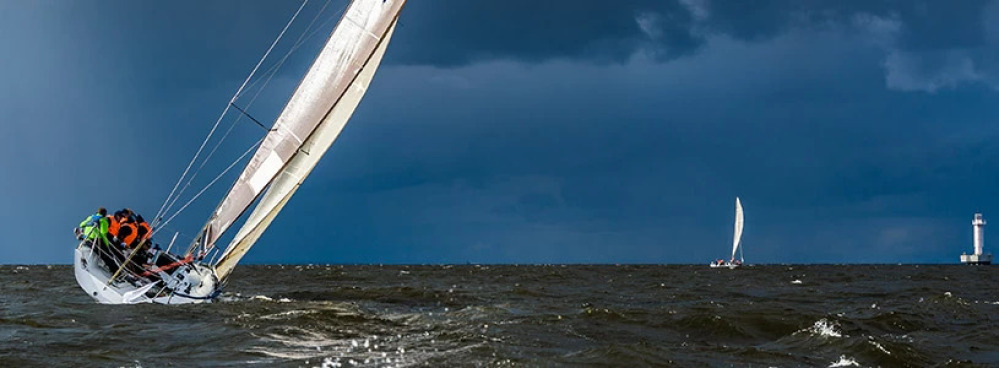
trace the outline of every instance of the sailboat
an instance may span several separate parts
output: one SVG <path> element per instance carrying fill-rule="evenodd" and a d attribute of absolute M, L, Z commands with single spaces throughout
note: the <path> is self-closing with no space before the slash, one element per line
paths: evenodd
<path fill-rule="evenodd" d="M 234 184 L 212 213 L 194 241 L 183 255 L 169 253 L 174 243 L 155 256 L 152 269 L 135 271 L 134 251 L 120 264 L 108 264 L 99 254 L 103 245 L 82 241 L 75 251 L 74 264 L 76 279 L 85 292 L 100 303 L 113 304 L 151 303 L 174 304 L 211 302 L 217 298 L 235 266 L 259 238 L 309 174 L 342 130 L 366 91 L 387 48 L 406 0 L 352 0 L 308 71 Z M 255 201 L 256 205 L 226 248 L 217 248 L 216 243 Z M 233 107 L 238 91 L 222 115 Z M 253 75 L 253 71 L 239 90 L 242 90 Z"/>
<path fill-rule="evenodd" d="M 744 219 L 743 208 L 740 199 L 736 196 L 735 205 L 735 215 L 733 239 L 732 252 L 730 259 L 726 261 L 722 259 L 715 261 L 709 265 L 713 268 L 726 267 L 731 269 L 741 266 L 744 262 L 744 258 L 742 252 L 742 247 L 741 240 L 744 224 Z M 736 260 L 737 251 L 740 259 Z"/>

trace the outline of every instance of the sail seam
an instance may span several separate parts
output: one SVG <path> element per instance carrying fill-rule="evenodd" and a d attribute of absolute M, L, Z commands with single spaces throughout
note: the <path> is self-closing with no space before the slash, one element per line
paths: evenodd
<path fill-rule="evenodd" d="M 279 131 L 283 129 L 284 132 L 298 141 L 299 146 L 305 142 L 302 138 L 295 134 L 296 133 L 285 124 L 277 123 L 274 129 Z"/>
<path fill-rule="evenodd" d="M 366 34 L 370 36 L 374 39 L 376 40 L 380 40 L 380 37 L 376 34 L 367 29 L 366 27 L 358 22 L 351 18 L 347 17 L 348 18 L 344 18 L 360 29 Z M 382 37 L 384 36 L 383 34 Z"/>

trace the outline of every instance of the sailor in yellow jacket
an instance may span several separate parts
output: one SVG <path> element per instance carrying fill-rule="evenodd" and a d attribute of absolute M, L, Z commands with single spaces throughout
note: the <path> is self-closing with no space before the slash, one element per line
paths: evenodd
<path fill-rule="evenodd" d="M 87 217 L 86 219 L 82 221 L 76 231 L 78 240 L 87 240 L 92 242 L 98 238 L 102 239 L 107 245 L 107 237 L 109 225 L 109 221 L 107 217 L 107 210 L 101 206 L 96 213 Z"/>

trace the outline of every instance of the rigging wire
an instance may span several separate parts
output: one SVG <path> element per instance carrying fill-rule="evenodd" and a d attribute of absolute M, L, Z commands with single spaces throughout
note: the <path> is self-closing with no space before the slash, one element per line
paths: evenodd
<path fill-rule="evenodd" d="M 270 77 L 267 78 L 260 90 L 266 87 L 270 80 L 283 65 L 286 60 L 301 46 L 309 39 L 334 21 L 338 19 L 337 17 L 331 17 L 313 30 L 313 25 L 321 16 L 332 0 L 327 0 L 326 2 L 286 54 L 276 63 L 269 68 L 264 74 L 270 73 Z M 257 79 L 247 87 L 247 91 L 253 87 L 262 79 Z M 348 2 L 337 14 L 344 12 L 349 4 Z"/>
<path fill-rule="evenodd" d="M 337 18 L 332 17 L 313 30 L 313 26 L 322 15 L 330 4 L 332 0 L 327 0 L 310 22 L 291 48 L 287 51 L 279 61 L 273 65 L 258 78 L 248 85 L 244 82 L 245 88 L 240 87 L 242 91 L 247 91 L 253 89 L 259 81 L 264 80 L 264 83 L 257 89 L 255 94 L 247 104 L 245 110 L 251 107 L 283 65 L 285 61 L 307 41 Z M 244 115 L 248 116 L 250 115 L 231 102 L 230 105 L 243 113 L 236 118 L 228 128 L 225 133 L 214 146 L 207 156 L 203 159 L 201 164 L 184 186 L 172 199 L 168 198 L 169 204 L 166 205 L 166 209 L 157 214 L 156 220 L 160 218 L 160 215 L 165 216 L 186 190 L 193 182 L 197 176 L 229 135 Z M 337 13 L 343 13 L 346 9 L 347 4 Z M 232 102 L 242 96 L 237 95 L 232 98 Z M 263 125 L 251 117 L 258 125 Z"/>
<path fill-rule="evenodd" d="M 161 224 L 155 224 L 157 230 L 171 221 L 202 195 L 250 152 L 248 151 L 242 155 L 179 209 L 171 215 L 170 211 L 199 174 L 244 115 L 253 118 L 233 102 L 242 97 L 244 93 L 253 89 L 262 81 L 264 82 L 255 92 L 246 106 L 247 110 L 256 101 L 291 55 L 297 51 L 310 39 L 340 18 L 333 16 L 316 26 L 317 21 L 322 17 L 333 0 L 327 0 L 281 59 L 262 73 L 260 77 L 253 79 L 263 62 L 273 50 L 275 46 L 304 7 L 308 0 L 306 0 L 280 34 L 233 97 L 220 119 L 226 115 L 231 106 L 244 113 L 236 117 L 223 136 L 219 139 L 181 190 L 168 197 L 169 204 L 157 214 L 156 222 L 161 221 L 163 217 L 168 217 L 166 221 Z M 183 179 L 198 156 L 203 151 L 205 144 L 204 142 L 190 165 L 179 180 L 178 185 Z M 342 14 L 349 7 L 348 3 L 336 14 Z M 259 146 L 266 137 L 253 146 Z M 217 129 L 218 121 L 212 131 Z M 210 139 L 212 134 L 210 134 L 206 141 Z M 262 124 L 253 119 L 258 125 Z"/>
<path fill-rule="evenodd" d="M 226 106 L 206 138 L 180 177 L 161 207 L 154 219 L 154 227 L 159 220 L 161 215 L 165 215 L 167 204 L 173 196 L 180 184 L 187 175 L 190 169 L 193 165 L 218 127 L 218 126 L 229 110 L 231 105 L 241 93 L 263 62 L 297 17 L 309 0 L 303 0 L 302 4 L 277 37 L 247 77 Z"/>
<path fill-rule="evenodd" d="M 167 225 L 174 218 L 178 215 L 220 179 L 238 163 L 244 159 L 247 155 L 255 149 L 263 142 L 263 138 L 261 138 L 233 162 L 192 198 L 187 202 L 171 216 L 156 228 L 150 236 L 155 235 L 159 230 Z"/>
<path fill-rule="evenodd" d="M 322 7 L 313 18 L 293 45 L 282 57 L 278 62 L 273 65 L 259 77 L 242 90 L 246 91 L 251 90 L 259 81 L 264 80 L 264 83 L 257 90 L 246 106 L 246 110 L 250 108 L 280 69 L 284 62 L 307 41 L 338 18 L 332 17 L 313 29 L 316 22 L 323 14 L 332 0 L 327 0 Z M 247 113 L 234 104 L 230 104 L 243 113 L 236 118 L 212 149 L 207 156 L 203 159 L 201 164 L 181 190 L 170 202 L 161 215 L 165 217 L 168 215 L 170 210 L 180 198 L 184 191 L 190 187 L 194 180 L 232 131 L 244 115 L 250 116 Z M 346 10 L 346 6 L 337 13 L 342 13 Z M 253 119 L 259 125 L 263 125 Z"/>

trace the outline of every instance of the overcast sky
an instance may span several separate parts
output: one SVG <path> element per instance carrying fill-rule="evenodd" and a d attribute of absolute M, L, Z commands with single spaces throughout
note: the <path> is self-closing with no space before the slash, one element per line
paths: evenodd
<path fill-rule="evenodd" d="M 410 1 L 376 78 L 346 130 L 244 261 L 248 263 L 703 263 L 730 253 L 735 196 L 740 196 L 746 211 L 745 252 L 748 263 L 957 263 L 959 253 L 972 250 L 970 221 L 975 211 L 999 218 L 996 186 L 999 182 L 999 1 L 721 1 L 715 0 L 527 1 Z M 130 207 L 152 218 L 227 102 L 299 5 L 291 1 L 66 2 L 54 1 L 0 1 L 0 125 L 0 218 L 7 227 L 0 263 L 69 263 L 75 242 L 70 230 L 97 207 Z M 312 0 L 264 67 L 278 61 L 318 14 L 311 34 L 263 89 L 263 79 L 238 100 L 259 120 L 271 124 L 347 2 Z M 176 230 L 185 247 L 235 178 L 229 174 L 156 236 L 164 245 Z M 189 199 L 265 132 L 243 119 L 184 196 Z"/>

